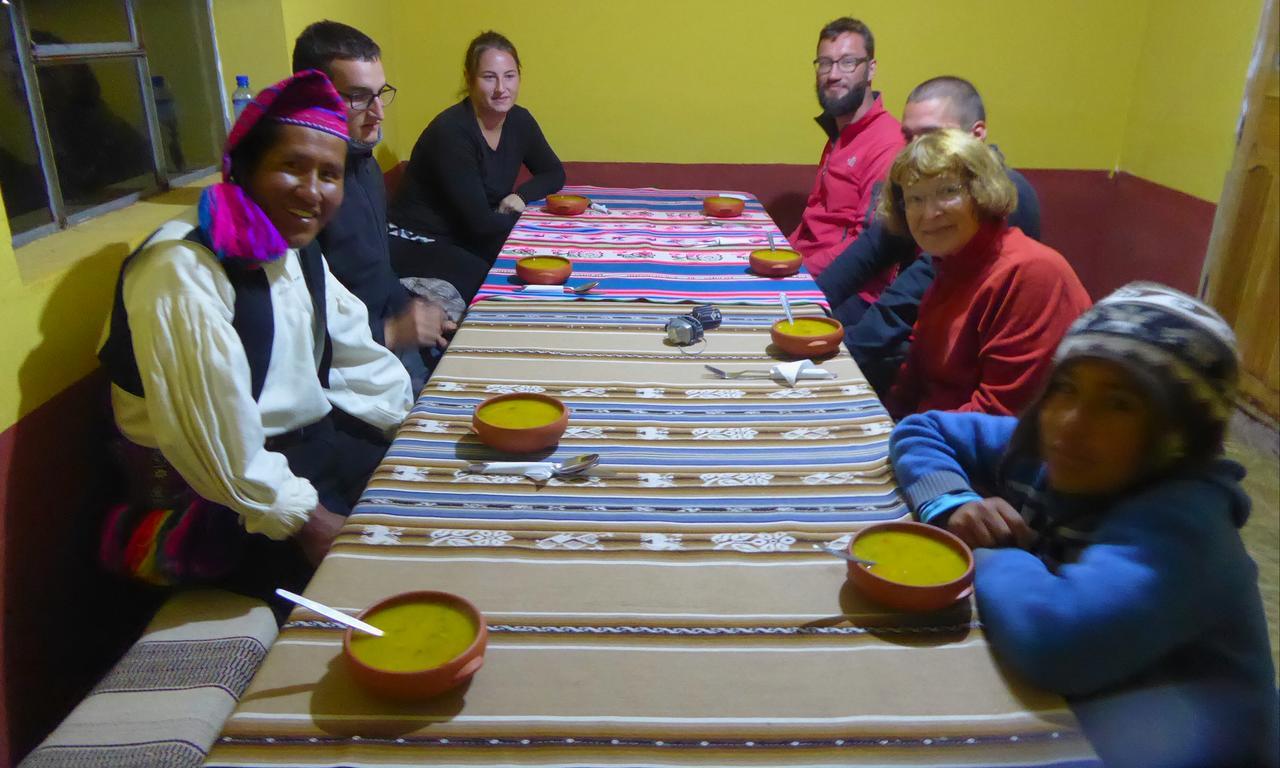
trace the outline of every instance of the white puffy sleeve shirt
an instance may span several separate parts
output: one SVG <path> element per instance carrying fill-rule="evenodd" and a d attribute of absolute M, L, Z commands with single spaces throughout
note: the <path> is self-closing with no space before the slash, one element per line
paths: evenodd
<path fill-rule="evenodd" d="M 113 385 L 112 400 L 116 421 L 124 436 L 138 444 L 159 449 L 197 494 L 239 512 L 247 530 L 283 540 L 298 531 L 318 502 L 312 483 L 291 473 L 284 455 L 265 449 L 264 440 L 318 422 L 335 406 L 388 433 L 404 419 L 412 403 L 408 373 L 393 354 L 372 340 L 365 308 L 325 267 L 327 324 L 333 348 L 329 390 L 319 385 L 313 303 L 295 250 L 264 266 L 271 292 L 274 332 L 269 365 L 259 401 L 253 401 L 247 356 L 232 324 L 235 292 L 216 258 L 201 245 L 180 239 L 191 230 L 191 222 L 169 222 L 125 270 L 123 296 L 145 398 L 138 398 Z"/>

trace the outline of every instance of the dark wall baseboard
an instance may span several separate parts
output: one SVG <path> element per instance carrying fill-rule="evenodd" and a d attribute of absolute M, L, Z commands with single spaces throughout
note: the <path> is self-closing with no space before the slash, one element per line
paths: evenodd
<path fill-rule="evenodd" d="M 1197 293 L 1217 205 L 1126 173 L 1111 174 L 1101 171 L 1055 170 L 1022 170 L 1041 198 L 1043 241 L 1065 254 L 1095 300 L 1134 280 L 1155 280 L 1193 295 Z"/>
<path fill-rule="evenodd" d="M 108 577 L 96 567 L 95 550 L 107 486 L 107 422 L 105 377 L 98 371 L 68 388 L 0 434 L 0 638 L 0 768 L 13 766 L 55 727 L 135 639 L 161 596 Z"/>
<path fill-rule="evenodd" d="M 565 166 L 568 183 L 602 186 L 700 189 L 747 192 L 756 196 L 785 233 L 790 233 L 798 223 L 814 179 L 815 167 L 808 165 L 784 164 L 675 164 L 649 163 L 601 163 L 567 162 Z"/>
<path fill-rule="evenodd" d="M 1089 293 L 1096 299 L 1133 280 L 1156 280 L 1192 294 L 1196 293 L 1216 205 L 1125 173 L 1112 175 L 1102 170 L 1022 170 L 1036 189 L 1041 201 L 1043 239 L 1071 262 Z M 745 191 L 756 195 L 786 234 L 798 224 L 816 170 L 812 165 L 762 164 L 757 165 L 566 162 L 568 183 L 603 186 L 713 189 Z"/>

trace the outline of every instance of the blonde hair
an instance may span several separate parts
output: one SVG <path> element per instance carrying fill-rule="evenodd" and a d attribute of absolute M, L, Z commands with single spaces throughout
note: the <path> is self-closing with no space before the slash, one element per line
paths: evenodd
<path fill-rule="evenodd" d="M 905 212 L 904 189 L 923 179 L 949 174 L 958 176 L 971 196 L 980 218 L 991 220 L 1005 219 L 1017 207 L 1017 193 L 1000 158 L 990 148 L 969 133 L 958 129 L 948 129 L 924 134 L 914 139 L 894 160 L 877 205 L 877 214 L 894 234 L 909 234 Z"/>

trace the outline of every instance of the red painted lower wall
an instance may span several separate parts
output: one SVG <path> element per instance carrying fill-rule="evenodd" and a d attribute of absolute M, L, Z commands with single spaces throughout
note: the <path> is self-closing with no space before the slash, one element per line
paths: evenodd
<path fill-rule="evenodd" d="M 107 477 L 105 381 L 94 374 L 45 403 L 0 436 L 0 631 L 0 768 L 12 766 L 54 726 L 133 640 L 159 597 L 105 577 L 95 567 L 93 550 Z M 1043 240 L 1066 255 L 1095 299 L 1132 279 L 1152 279 L 1195 293 L 1212 223 L 1215 205 L 1126 174 L 1112 176 L 1100 171 L 1026 170 L 1041 199 Z M 804 165 L 696 165 L 569 162 L 565 164 L 570 183 L 609 186 L 727 189 L 751 192 L 757 196 L 786 233 L 796 227 L 815 169 Z M 402 168 L 388 173 L 389 187 Z"/>
<path fill-rule="evenodd" d="M 1066 256 L 1095 300 L 1132 280 L 1155 280 L 1193 295 L 1197 293 L 1217 205 L 1126 173 L 1112 175 L 1099 171 L 1046 170 L 1022 170 L 1036 190 L 1041 202 L 1043 241 Z"/>
<path fill-rule="evenodd" d="M 0 434 L 0 617 L 0 768 L 13 766 L 61 720 L 134 640 L 157 603 L 157 596 L 107 577 L 95 567 L 94 550 L 107 477 L 105 378 L 97 373 L 72 386 Z"/>
<path fill-rule="evenodd" d="M 1133 279 L 1157 280 L 1192 294 L 1197 292 L 1200 273 L 1211 230 L 1216 205 L 1128 174 L 1111 175 L 1101 170 L 1022 170 L 1037 191 L 1042 209 L 1042 236 L 1045 243 L 1060 251 L 1075 268 L 1084 286 L 1096 300 Z M 816 169 L 812 166 L 780 164 L 745 165 L 567 162 L 565 166 L 569 183 L 605 186 L 722 189 L 750 192 L 758 197 L 784 232 L 789 233 L 798 223 Z"/>

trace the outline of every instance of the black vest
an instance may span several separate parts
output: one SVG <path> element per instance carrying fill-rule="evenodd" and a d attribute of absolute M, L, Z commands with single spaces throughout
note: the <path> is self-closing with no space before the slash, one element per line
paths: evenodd
<path fill-rule="evenodd" d="M 269 365 L 274 337 L 274 324 L 270 287 L 264 269 L 221 262 L 235 293 L 232 323 L 246 354 L 251 376 L 251 394 L 255 401 L 260 397 Z M 150 242 L 157 233 L 153 232 L 122 264 L 117 282 L 108 338 L 99 352 L 99 357 L 112 382 L 127 392 L 139 397 L 145 396 L 137 364 L 123 296 L 124 275 L 128 265 Z M 323 330 L 323 350 L 317 372 L 321 386 L 328 388 L 333 346 L 327 328 L 327 320 L 323 256 L 318 245 L 313 242 L 299 251 L 301 267 L 312 302 L 317 326 Z M 184 239 L 212 249 L 204 232 L 197 225 Z"/>

